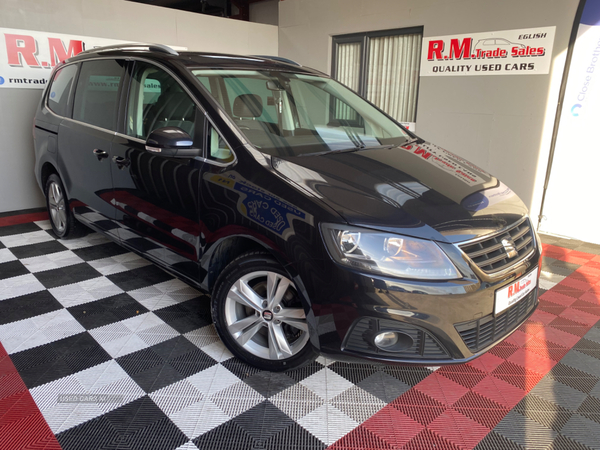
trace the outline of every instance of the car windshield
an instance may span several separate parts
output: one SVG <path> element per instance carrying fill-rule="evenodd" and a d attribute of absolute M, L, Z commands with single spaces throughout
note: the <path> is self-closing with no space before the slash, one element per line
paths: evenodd
<path fill-rule="evenodd" d="M 296 156 L 332 152 L 352 151 L 383 146 L 400 145 L 412 138 L 400 126 L 359 96 L 339 83 L 328 78 L 311 75 L 274 71 L 229 70 L 192 70 L 192 72 L 238 126 L 252 144 L 265 153 L 276 156 Z"/>

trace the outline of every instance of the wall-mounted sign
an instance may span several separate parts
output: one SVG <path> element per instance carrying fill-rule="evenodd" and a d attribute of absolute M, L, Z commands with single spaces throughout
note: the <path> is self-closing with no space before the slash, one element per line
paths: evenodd
<path fill-rule="evenodd" d="M 43 89 L 48 81 L 52 68 L 58 63 L 83 51 L 102 46 L 113 45 L 130 41 L 125 41 L 93 37 L 89 37 L 5 28 L 0 28 L 0 89 L 9 88 Z"/>
<path fill-rule="evenodd" d="M 420 76 L 456 76 L 548 74 L 550 69 L 555 31 L 555 26 L 525 29 L 488 32 L 436 37 L 428 37 L 423 39 Z"/>

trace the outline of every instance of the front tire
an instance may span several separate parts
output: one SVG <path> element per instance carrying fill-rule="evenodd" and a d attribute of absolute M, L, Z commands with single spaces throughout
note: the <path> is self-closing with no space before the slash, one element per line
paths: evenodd
<path fill-rule="evenodd" d="M 275 260 L 266 253 L 254 252 L 240 256 L 227 266 L 218 279 L 211 302 L 213 319 L 217 331 L 223 342 L 234 355 L 245 362 L 262 370 L 283 371 L 301 367 L 313 361 L 317 354 L 310 342 L 308 325 L 302 303 L 293 281 L 289 279 L 287 274 Z"/>
<path fill-rule="evenodd" d="M 56 174 L 51 174 L 47 180 L 45 188 L 46 202 L 52 228 L 57 237 L 63 239 L 78 237 L 82 235 L 82 226 L 77 222 L 69 208 L 68 200 L 60 177 Z"/>

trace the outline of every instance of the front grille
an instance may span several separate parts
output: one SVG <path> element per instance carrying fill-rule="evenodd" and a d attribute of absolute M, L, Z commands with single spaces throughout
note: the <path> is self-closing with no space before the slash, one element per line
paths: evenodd
<path fill-rule="evenodd" d="M 397 321 L 382 319 L 364 317 L 357 321 L 348 333 L 343 346 L 345 350 L 366 354 L 394 357 L 405 359 L 445 359 L 449 358 L 448 354 L 440 344 L 427 332 L 417 327 Z M 408 335 L 413 339 L 413 344 L 411 347 L 399 352 L 389 352 L 380 349 L 373 344 L 373 337 L 381 330 L 394 330 Z"/>
<path fill-rule="evenodd" d="M 455 324 L 455 327 L 459 333 L 467 347 L 474 353 L 490 345 L 508 334 L 523 322 L 537 303 L 537 287 L 523 299 L 498 315 L 494 317 L 494 313 L 472 321 Z"/>
<path fill-rule="evenodd" d="M 499 271 L 512 265 L 522 259 L 532 251 L 534 247 L 534 243 L 533 232 L 530 225 L 529 219 L 525 219 L 517 224 L 492 237 L 473 243 L 466 244 L 460 246 L 461 250 L 482 270 L 487 273 L 491 273 Z M 508 239 L 514 242 L 517 255 L 511 258 L 509 258 L 502 242 L 503 239 Z"/>

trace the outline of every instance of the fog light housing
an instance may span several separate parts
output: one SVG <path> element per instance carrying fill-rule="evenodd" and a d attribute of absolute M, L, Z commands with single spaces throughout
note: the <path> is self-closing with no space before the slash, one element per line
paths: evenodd
<path fill-rule="evenodd" d="M 391 331 L 385 331 L 375 335 L 374 342 L 377 347 L 383 350 L 385 350 L 393 347 L 397 344 L 398 340 L 398 333 Z"/>
<path fill-rule="evenodd" d="M 401 352 L 406 350 L 413 346 L 414 340 L 408 335 L 402 332 L 390 330 L 384 330 L 375 335 L 373 339 L 373 344 L 380 350 L 387 352 Z"/>

